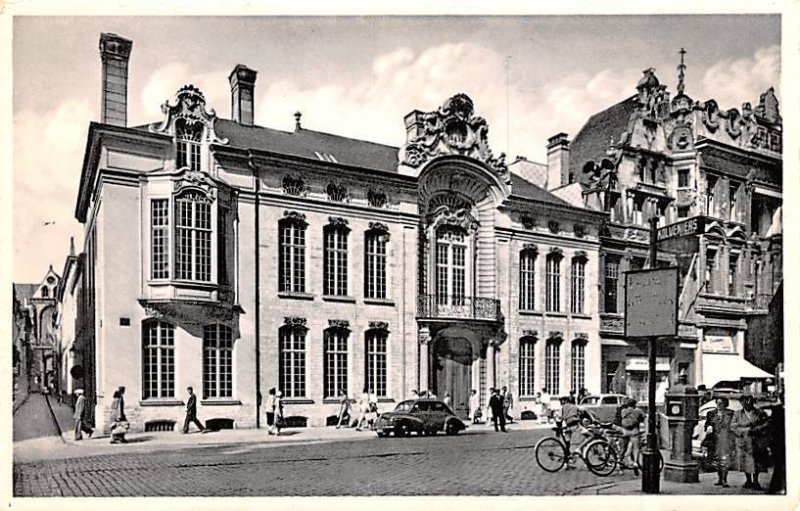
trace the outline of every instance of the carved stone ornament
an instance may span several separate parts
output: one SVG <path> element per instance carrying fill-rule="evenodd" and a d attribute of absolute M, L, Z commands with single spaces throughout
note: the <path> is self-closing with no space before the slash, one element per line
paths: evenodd
<path fill-rule="evenodd" d="M 587 333 L 576 333 L 574 338 L 573 343 L 587 343 L 589 339 L 589 337 Z"/>
<path fill-rule="evenodd" d="M 463 155 L 483 162 L 507 183 L 510 183 L 510 176 L 505 161 L 505 153 L 495 158 L 488 144 L 488 124 L 484 118 L 474 115 L 474 105 L 472 99 L 462 93 L 449 98 L 438 110 L 430 112 L 413 111 L 406 119 L 409 136 L 408 143 L 400 150 L 399 161 L 403 164 L 414 168 L 418 168 L 434 157 L 445 155 Z"/>
<path fill-rule="evenodd" d="M 612 160 L 605 158 L 598 164 L 593 161 L 587 162 L 582 169 L 587 178 L 587 183 L 591 189 L 598 189 L 606 191 L 616 189 L 617 179 L 617 170 L 616 166 Z"/>
<path fill-rule="evenodd" d="M 779 103 L 773 87 L 770 87 L 765 93 L 761 94 L 759 103 L 754 112 L 755 116 L 768 123 L 775 124 L 781 123 L 782 119 L 779 112 Z"/>
<path fill-rule="evenodd" d="M 302 177 L 298 176 L 287 175 L 283 177 L 281 184 L 285 194 L 296 196 L 303 196 L 308 192 L 308 188 Z"/>
<path fill-rule="evenodd" d="M 307 329 L 307 319 L 300 317 L 284 317 L 284 325 L 293 328 Z"/>
<path fill-rule="evenodd" d="M 308 225 L 305 214 L 298 212 L 294 211 L 290 211 L 286 210 L 288 211 L 284 211 L 284 220 L 293 222 L 304 227 Z"/>
<path fill-rule="evenodd" d="M 428 206 L 432 209 L 427 216 L 429 225 L 433 225 L 434 229 L 444 225 L 459 227 L 468 232 L 474 232 L 478 230 L 479 225 L 471 213 L 471 207 L 466 204 L 461 205 L 447 204 L 445 203 L 437 205 L 433 203 Z"/>
<path fill-rule="evenodd" d="M 190 199 L 200 202 L 212 202 L 216 199 L 217 191 L 216 185 L 212 179 L 205 173 L 197 170 L 189 170 L 188 168 L 183 171 L 181 176 L 174 182 L 174 190 L 176 195 L 180 193 L 184 197 L 192 193 L 192 191 L 196 192 Z"/>
<path fill-rule="evenodd" d="M 553 341 L 559 342 L 563 341 L 563 332 L 559 331 L 550 331 L 548 334 L 548 340 Z"/>
<path fill-rule="evenodd" d="M 553 246 L 548 250 L 549 254 L 552 254 L 558 256 L 563 257 L 563 251 L 564 250 L 559 247 Z"/>
<path fill-rule="evenodd" d="M 560 223 L 554 220 L 550 220 L 549 222 L 548 220 L 548 229 L 553 233 L 558 233 L 560 228 Z"/>
<path fill-rule="evenodd" d="M 522 335 L 523 338 L 527 338 L 538 339 L 538 331 L 534 330 L 523 330 Z"/>
<path fill-rule="evenodd" d="M 347 187 L 342 184 L 329 183 L 326 188 L 326 192 L 329 200 L 333 202 L 345 202 L 348 198 L 348 191 Z"/>
<path fill-rule="evenodd" d="M 727 121 L 726 130 L 729 136 L 734 139 L 738 138 L 741 134 L 741 130 L 742 118 L 738 110 L 734 108 L 727 111 Z"/>
<path fill-rule="evenodd" d="M 523 246 L 523 251 L 529 252 L 538 253 L 538 248 L 536 244 L 532 243 L 524 243 Z"/>
<path fill-rule="evenodd" d="M 677 124 L 668 137 L 668 144 L 671 150 L 691 150 L 693 147 L 693 138 L 691 124 L 685 122 Z"/>
<path fill-rule="evenodd" d="M 388 331 L 389 327 L 389 326 L 388 322 L 382 321 L 369 321 L 368 326 L 369 330 L 381 330 Z"/>
<path fill-rule="evenodd" d="M 348 220 L 344 218 L 340 217 L 328 217 L 329 225 L 334 228 L 347 230 L 348 232 L 350 229 Z"/>
<path fill-rule="evenodd" d="M 175 134 L 175 122 L 182 118 L 187 124 L 202 123 L 205 128 L 205 141 L 209 143 L 222 144 L 227 144 L 229 140 L 218 137 L 214 130 L 217 117 L 214 109 L 207 110 L 205 98 L 200 90 L 190 84 L 182 87 L 176 92 L 176 104 L 170 104 L 168 100 L 160 107 L 165 119 L 159 124 L 150 126 L 149 131 L 156 133 L 162 133 Z"/>
<path fill-rule="evenodd" d="M 146 317 L 156 319 L 165 319 L 179 323 L 190 323 L 201 324 L 208 320 L 228 322 L 235 317 L 236 312 L 232 306 L 195 300 L 183 300 L 151 301 L 139 300 Z"/>
<path fill-rule="evenodd" d="M 387 205 L 388 201 L 387 195 L 385 192 L 377 190 L 369 189 L 367 193 L 367 199 L 369 206 L 377 208 L 383 208 Z"/>
<path fill-rule="evenodd" d="M 332 319 L 328 319 L 328 324 L 329 328 L 336 329 L 345 330 L 349 330 L 350 326 L 349 325 L 349 320 Z"/>
<path fill-rule="evenodd" d="M 536 225 L 536 221 L 534 216 L 524 213 L 520 217 L 520 221 L 525 229 L 532 230 Z"/>
<path fill-rule="evenodd" d="M 369 225 L 369 230 L 380 232 L 385 234 L 386 235 L 390 234 L 389 233 L 389 229 L 387 225 L 381 222 L 370 222 Z"/>
<path fill-rule="evenodd" d="M 573 228 L 575 236 L 582 238 L 586 236 L 586 227 L 582 224 L 574 224 Z"/>
<path fill-rule="evenodd" d="M 588 256 L 587 252 L 582 250 L 579 250 L 574 253 L 573 259 L 578 260 L 586 261 L 588 260 Z"/>
<path fill-rule="evenodd" d="M 703 112 L 703 123 L 710 132 L 714 132 L 720 127 L 720 114 L 718 105 L 715 100 L 710 100 L 705 102 Z"/>

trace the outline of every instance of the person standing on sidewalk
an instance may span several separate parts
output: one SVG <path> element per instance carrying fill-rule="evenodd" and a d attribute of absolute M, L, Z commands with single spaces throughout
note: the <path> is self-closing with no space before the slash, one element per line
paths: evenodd
<path fill-rule="evenodd" d="M 85 424 L 86 412 L 85 408 L 86 406 L 86 401 L 83 389 L 76 389 L 74 393 L 77 397 L 75 404 L 75 408 L 73 417 L 75 420 L 74 437 L 75 441 L 82 440 L 82 432 L 86 432 L 89 438 L 91 438 L 94 431 Z"/>
<path fill-rule="evenodd" d="M 711 426 L 714 438 L 714 460 L 718 476 L 718 480 L 714 485 L 726 488 L 730 486 L 727 481 L 728 472 L 732 464 L 732 453 L 734 449 L 734 434 L 731 428 L 734 416 L 734 412 L 728 408 L 729 400 L 724 397 L 719 397 L 716 402 L 717 407 L 706 421 L 706 427 Z"/>
<path fill-rule="evenodd" d="M 340 389 L 340 404 L 336 429 L 340 428 L 342 423 L 346 418 L 349 422 L 350 410 L 350 402 L 347 393 L 344 389 Z"/>
<path fill-rule="evenodd" d="M 745 473 L 746 481 L 742 488 L 758 490 L 762 489 L 758 481 L 759 473 L 766 470 L 764 460 L 761 437 L 765 431 L 767 419 L 765 413 L 754 406 L 754 398 L 750 395 L 744 395 L 740 401 L 743 408 L 735 412 L 730 426 L 736 437 L 736 449 L 739 469 Z"/>
<path fill-rule="evenodd" d="M 281 430 L 284 426 L 284 408 L 282 396 L 283 396 L 282 391 L 277 390 L 275 400 L 275 419 L 276 435 L 279 436 L 281 435 Z"/>
<path fill-rule="evenodd" d="M 549 423 L 550 417 L 550 411 L 551 397 L 547 391 L 546 388 L 542 388 L 540 395 L 541 408 L 541 412 L 539 422 L 542 423 Z"/>
<path fill-rule="evenodd" d="M 643 410 L 639 409 L 635 399 L 629 398 L 627 401 L 627 407 L 620 410 L 621 423 L 623 438 L 627 440 L 627 444 L 625 454 L 623 457 L 623 464 L 624 466 L 626 458 L 635 475 L 638 476 L 638 466 L 637 461 L 639 456 L 640 446 L 640 425 L 645 421 L 645 415 Z"/>
<path fill-rule="evenodd" d="M 509 423 L 513 423 L 513 418 L 508 411 L 513 407 L 513 395 L 506 386 L 502 387 L 503 405 L 503 413 L 505 418 Z"/>
<path fill-rule="evenodd" d="M 125 387 L 123 386 L 118 386 L 119 400 L 119 415 L 118 419 L 123 422 L 127 422 L 127 419 L 125 413 L 124 399 Z"/>
<path fill-rule="evenodd" d="M 476 390 L 472 388 L 471 393 L 469 400 L 469 410 L 471 422 L 474 424 L 477 424 L 480 418 L 480 403 L 479 397 Z"/>
<path fill-rule="evenodd" d="M 503 398 L 498 389 L 492 388 L 492 395 L 489 401 L 490 410 L 491 408 L 493 425 L 496 432 L 501 431 L 506 433 L 505 424 L 505 416 L 503 404 Z M 498 421 L 499 423 L 499 430 L 498 427 Z"/>
<path fill-rule="evenodd" d="M 186 406 L 186 415 L 183 428 L 183 434 L 188 434 L 190 423 L 194 423 L 200 430 L 203 434 L 208 431 L 201 422 L 197 418 L 197 411 L 196 396 L 193 392 L 193 388 L 191 386 L 186 388 L 189 395 Z"/>
<path fill-rule="evenodd" d="M 266 413 L 268 429 L 268 434 L 271 435 L 275 434 L 276 422 L 276 409 L 277 401 L 276 390 L 274 387 L 269 389 L 268 394 L 268 398 L 266 404 Z"/>
<path fill-rule="evenodd" d="M 367 414 L 370 410 L 370 400 L 368 390 L 365 386 L 360 397 L 358 404 L 360 413 L 359 418 L 356 424 L 356 430 L 361 432 L 363 425 L 367 420 Z"/>

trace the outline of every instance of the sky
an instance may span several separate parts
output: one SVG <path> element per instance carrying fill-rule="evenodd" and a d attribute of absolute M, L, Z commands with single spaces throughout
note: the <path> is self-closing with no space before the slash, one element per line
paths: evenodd
<path fill-rule="evenodd" d="M 433 111 L 454 93 L 465 92 L 474 100 L 476 113 L 488 120 L 490 145 L 495 153 L 507 152 L 509 162 L 519 155 L 544 163 L 546 138 L 563 131 L 573 138 L 588 117 L 633 94 L 643 70 L 652 67 L 674 96 L 680 47 L 686 48 L 686 93 L 696 100 L 716 99 L 722 109 L 741 108 L 743 101 L 757 104 L 760 93 L 773 85 L 780 96 L 781 49 L 780 17 L 776 15 L 651 16 L 221 17 L 15 17 L 13 21 L 13 212 L 12 281 L 39 283 L 51 264 L 60 273 L 73 236 L 79 253 L 83 246 L 83 228 L 73 217 L 89 122 L 100 119 L 100 63 L 98 43 L 100 32 L 113 32 L 134 41 L 129 69 L 128 124 L 138 125 L 162 119 L 160 107 L 185 83 L 197 85 L 220 117 L 230 118 L 229 72 L 240 63 L 257 70 L 255 124 L 292 131 L 295 111 L 301 111 L 304 128 L 399 146 L 405 142 L 403 116 L 414 109 Z"/>

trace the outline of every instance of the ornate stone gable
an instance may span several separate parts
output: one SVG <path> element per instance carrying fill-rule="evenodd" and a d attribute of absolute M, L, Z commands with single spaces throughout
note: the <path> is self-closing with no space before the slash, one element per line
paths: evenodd
<path fill-rule="evenodd" d="M 180 173 L 180 177 L 174 181 L 174 192 L 183 196 L 189 194 L 193 195 L 194 200 L 212 203 L 217 198 L 217 185 L 208 175 L 200 171 L 196 171 L 185 169 Z"/>
<path fill-rule="evenodd" d="M 190 125 L 199 123 L 203 125 L 205 135 L 203 141 L 208 143 L 227 144 L 229 140 L 219 138 L 215 132 L 215 124 L 217 117 L 214 109 L 207 110 L 204 96 L 200 90 L 190 84 L 182 87 L 176 92 L 176 103 L 171 105 L 168 100 L 160 107 L 165 119 L 159 124 L 154 124 L 149 127 L 150 132 L 170 134 L 175 133 L 175 121 L 182 120 Z"/>
<path fill-rule="evenodd" d="M 415 168 L 420 167 L 434 157 L 446 155 L 460 155 L 476 159 L 486 164 L 507 183 L 510 183 L 510 175 L 505 163 L 505 154 L 501 153 L 499 157 L 494 156 L 488 144 L 488 124 L 484 118 L 474 115 L 474 103 L 467 95 L 461 93 L 450 98 L 437 110 L 430 112 L 413 111 L 406 118 L 406 127 L 408 135 L 407 144 L 400 149 L 399 160 L 402 164 Z"/>

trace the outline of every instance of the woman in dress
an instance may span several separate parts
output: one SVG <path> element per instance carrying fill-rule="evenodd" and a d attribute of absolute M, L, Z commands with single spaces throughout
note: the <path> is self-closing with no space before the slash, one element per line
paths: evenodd
<path fill-rule="evenodd" d="M 347 418 L 349 418 L 350 403 L 346 392 L 344 389 L 340 389 L 340 405 L 338 415 L 338 419 L 336 427 L 338 429 L 340 428 L 343 421 Z"/>
<path fill-rule="evenodd" d="M 742 408 L 734 413 L 731 426 L 736 438 L 736 451 L 739 470 L 745 473 L 746 481 L 742 487 L 758 490 L 762 489 L 758 481 L 759 473 L 766 471 L 764 455 L 761 438 L 764 434 L 767 422 L 766 414 L 755 407 L 754 398 L 750 395 L 746 395 L 741 398 Z"/>
<path fill-rule="evenodd" d="M 718 475 L 718 480 L 714 486 L 730 487 L 727 481 L 727 476 L 733 461 L 734 441 L 734 434 L 731 427 L 734 415 L 733 411 L 727 408 L 729 403 L 728 399 L 724 397 L 719 397 L 716 402 L 717 407 L 712 416 L 707 419 L 706 426 L 712 428 L 714 443 L 714 460 Z"/>

